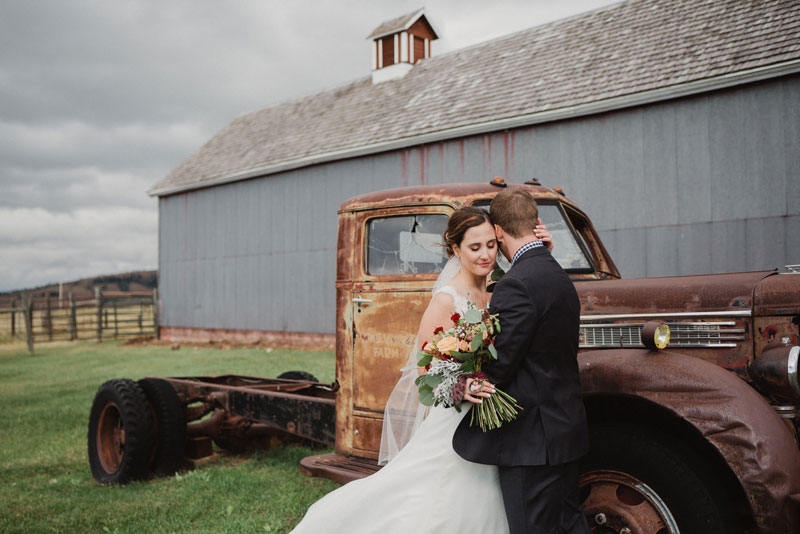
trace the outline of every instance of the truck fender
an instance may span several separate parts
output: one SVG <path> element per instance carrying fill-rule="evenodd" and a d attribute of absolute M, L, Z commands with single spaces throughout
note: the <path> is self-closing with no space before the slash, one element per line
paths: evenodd
<path fill-rule="evenodd" d="M 582 390 L 585 397 L 596 395 L 632 395 L 662 406 L 693 426 L 720 453 L 742 485 L 760 527 L 776 527 L 787 520 L 785 514 L 791 509 L 796 511 L 800 495 L 800 452 L 794 435 L 765 399 L 746 382 L 733 373 L 709 362 L 674 351 L 651 351 L 643 349 L 614 349 L 581 352 L 578 357 Z"/>

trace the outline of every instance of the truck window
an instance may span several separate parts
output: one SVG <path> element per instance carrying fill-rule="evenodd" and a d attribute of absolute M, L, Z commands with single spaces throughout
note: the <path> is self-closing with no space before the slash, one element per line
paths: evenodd
<path fill-rule="evenodd" d="M 539 210 L 540 218 L 547 227 L 553 238 L 554 246 L 553 255 L 560 265 L 566 270 L 592 270 L 592 265 L 588 260 L 573 231 L 571 226 L 567 221 L 558 205 L 552 204 L 539 204 Z"/>
<path fill-rule="evenodd" d="M 447 259 L 443 246 L 442 234 L 445 230 L 448 216 L 444 214 L 419 214 L 415 215 L 396 216 L 371 219 L 368 223 L 368 233 L 366 257 L 368 274 L 376 275 L 420 274 L 440 272 Z"/>

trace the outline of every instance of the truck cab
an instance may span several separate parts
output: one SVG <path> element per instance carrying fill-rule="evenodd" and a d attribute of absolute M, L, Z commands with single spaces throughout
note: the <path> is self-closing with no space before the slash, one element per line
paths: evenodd
<path fill-rule="evenodd" d="M 582 302 L 579 362 L 584 399 L 589 417 L 592 451 L 582 462 L 583 507 L 594 533 L 652 532 L 660 534 L 684 532 L 800 532 L 800 451 L 797 440 L 800 297 L 800 274 L 774 271 L 623 280 L 588 217 L 560 189 L 541 186 L 535 181 L 511 186 L 499 178 L 487 183 L 420 186 L 365 194 L 344 202 L 339 211 L 336 299 L 337 394 L 334 452 L 303 459 L 302 468 L 307 474 L 327 477 L 343 483 L 376 471 L 383 412 L 388 397 L 407 359 L 432 287 L 446 260 L 440 241 L 449 213 L 462 206 L 475 205 L 488 209 L 491 198 L 503 187 L 524 187 L 534 195 L 555 244 L 553 255 L 574 281 Z M 655 327 L 669 330 L 668 346 L 650 340 Z"/>

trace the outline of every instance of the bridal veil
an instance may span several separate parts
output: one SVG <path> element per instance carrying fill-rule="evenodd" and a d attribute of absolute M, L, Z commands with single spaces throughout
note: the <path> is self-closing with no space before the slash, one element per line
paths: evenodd
<path fill-rule="evenodd" d="M 389 461 L 402 449 L 425 418 L 428 412 L 429 408 L 420 404 L 418 390 L 415 381 L 419 375 L 417 364 L 419 347 L 417 337 L 408 356 L 406 364 L 402 369 L 402 374 L 389 397 L 384 412 L 384 417 L 378 463 L 382 466 Z M 451 257 L 445 265 L 435 283 L 432 292 L 433 296 L 449 283 L 459 271 L 460 264 L 457 258 Z"/>

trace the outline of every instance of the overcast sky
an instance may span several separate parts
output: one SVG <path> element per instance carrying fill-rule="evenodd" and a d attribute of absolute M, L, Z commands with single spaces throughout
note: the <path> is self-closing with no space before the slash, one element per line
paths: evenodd
<path fill-rule="evenodd" d="M 365 37 L 380 23 L 423 7 L 441 36 L 433 45 L 434 56 L 619 1 L 615 0 L 393 0 L 293 0 L 0 0 L 0 292 L 28 288 L 55 282 L 67 282 L 91 276 L 157 268 L 157 201 L 145 192 L 229 122 L 239 115 L 371 75 L 370 44 Z"/>

